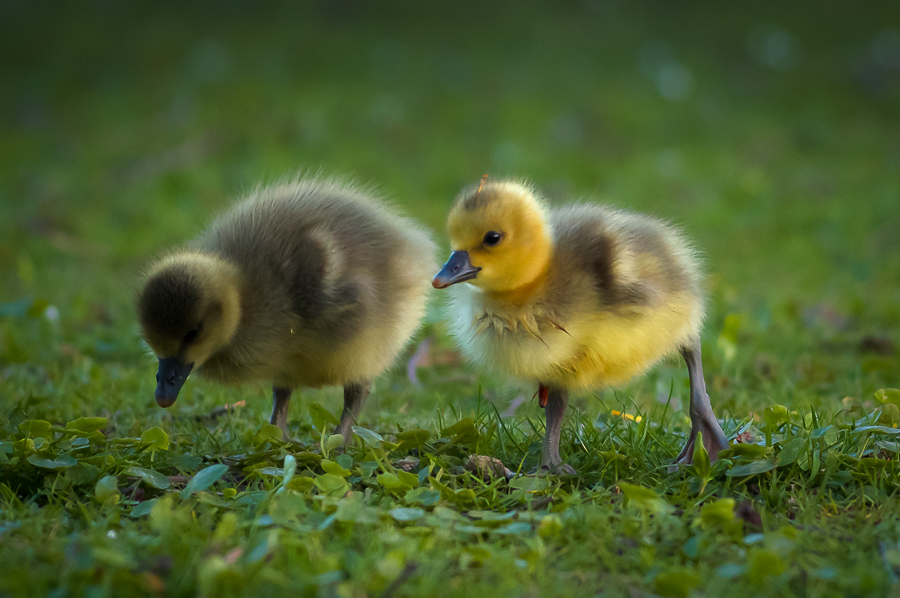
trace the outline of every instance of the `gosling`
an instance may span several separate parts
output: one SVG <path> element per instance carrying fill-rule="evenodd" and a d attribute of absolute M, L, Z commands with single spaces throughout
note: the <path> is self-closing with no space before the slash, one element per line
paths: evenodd
<path fill-rule="evenodd" d="M 574 475 L 575 470 L 560 458 L 559 445 L 562 419 L 568 403 L 568 390 L 620 385 L 641 374 L 665 356 L 680 352 L 687 365 L 690 382 L 691 433 L 675 462 L 692 463 L 695 440 L 699 432 L 712 461 L 728 443 L 711 407 L 702 373 L 700 335 L 704 309 L 700 270 L 693 250 L 678 231 L 654 218 L 594 205 L 574 205 L 548 210 L 532 188 L 514 181 L 487 182 L 462 190 L 447 219 L 452 252 L 445 266 L 433 277 L 432 286 L 441 289 L 467 281 L 453 292 L 449 306 L 451 330 L 465 358 L 490 370 L 538 386 L 539 404 L 545 409 L 546 425 L 539 471 Z"/>
<path fill-rule="evenodd" d="M 287 414 L 292 391 L 299 387 L 343 386 L 344 408 L 335 433 L 343 435 L 346 443 L 375 377 L 389 367 L 417 328 L 424 313 L 430 275 L 436 268 L 435 247 L 428 234 L 413 221 L 401 216 L 360 189 L 330 180 L 300 180 L 287 184 L 259 188 L 219 218 L 187 248 L 162 258 L 150 269 L 137 298 L 138 316 L 144 339 L 159 359 L 155 399 L 160 407 L 172 406 L 190 372 L 199 371 L 205 378 L 224 383 L 265 380 L 273 383 L 273 409 L 270 421 L 288 438 Z"/>

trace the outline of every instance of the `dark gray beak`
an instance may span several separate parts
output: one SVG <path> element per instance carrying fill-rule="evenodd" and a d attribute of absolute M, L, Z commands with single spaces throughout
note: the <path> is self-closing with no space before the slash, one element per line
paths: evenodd
<path fill-rule="evenodd" d="M 473 279 L 481 269 L 480 267 L 475 267 L 471 265 L 467 251 L 453 251 L 441 271 L 436 274 L 432 281 L 433 288 L 442 289 L 452 285 L 458 283 Z"/>
<path fill-rule="evenodd" d="M 192 369 L 194 363 L 188 364 L 184 364 L 176 357 L 169 358 L 159 358 L 159 369 L 157 375 L 157 386 L 155 394 L 156 401 L 159 406 L 165 408 L 170 407 L 176 400 L 180 390 Z"/>

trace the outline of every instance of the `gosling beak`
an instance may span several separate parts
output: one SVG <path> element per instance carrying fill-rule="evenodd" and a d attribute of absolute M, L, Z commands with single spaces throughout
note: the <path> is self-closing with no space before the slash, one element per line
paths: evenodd
<path fill-rule="evenodd" d="M 155 393 L 155 398 L 158 405 L 164 408 L 170 407 L 175 401 L 181 388 L 191 371 L 194 363 L 186 364 L 182 363 L 177 357 L 159 358 L 159 369 L 157 375 L 157 387 Z"/>
<path fill-rule="evenodd" d="M 473 279 L 481 269 L 480 267 L 475 267 L 471 265 L 467 251 L 453 251 L 448 260 L 440 272 L 435 275 L 432 281 L 433 288 L 442 289 L 455 284 Z"/>

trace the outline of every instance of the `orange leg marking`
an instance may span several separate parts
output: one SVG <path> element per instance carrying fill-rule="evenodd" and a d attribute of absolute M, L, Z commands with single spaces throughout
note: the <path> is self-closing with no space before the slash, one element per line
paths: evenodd
<path fill-rule="evenodd" d="M 539 384 L 538 395 L 539 401 L 539 405 L 541 408 L 545 408 L 547 404 L 549 395 L 549 388 L 543 384 Z"/>

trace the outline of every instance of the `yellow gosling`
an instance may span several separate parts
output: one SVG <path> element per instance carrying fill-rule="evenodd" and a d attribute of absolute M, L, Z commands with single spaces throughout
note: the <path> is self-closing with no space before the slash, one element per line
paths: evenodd
<path fill-rule="evenodd" d="M 538 386 L 541 406 L 546 408 L 547 425 L 540 469 L 570 474 L 575 471 L 558 456 L 559 433 L 570 390 L 620 385 L 644 372 L 666 356 L 680 351 L 687 365 L 691 382 L 691 434 L 677 461 L 691 463 L 696 432 L 703 431 L 703 441 L 713 461 L 728 444 L 709 404 L 702 373 L 699 336 L 704 313 L 701 277 L 696 257 L 684 237 L 670 226 L 654 218 L 594 205 L 575 205 L 549 210 L 530 186 L 514 181 L 483 182 L 460 193 L 447 219 L 452 255 L 432 283 L 437 289 L 468 282 L 455 288 L 450 301 L 450 327 L 464 356 L 487 369 Z"/>

